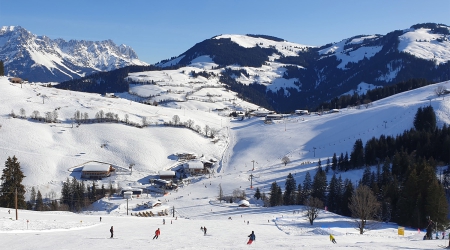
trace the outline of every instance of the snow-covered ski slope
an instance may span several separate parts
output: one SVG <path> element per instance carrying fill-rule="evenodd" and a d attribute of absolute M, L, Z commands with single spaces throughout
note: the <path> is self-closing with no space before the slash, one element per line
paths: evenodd
<path fill-rule="evenodd" d="M 124 168 L 134 163 L 133 174 L 117 175 L 99 182 L 107 184 L 111 181 L 114 185 L 147 186 L 149 177 L 159 170 L 165 170 L 177 164 L 174 153 L 193 153 L 206 159 L 214 158 L 218 160 L 214 168 L 216 174 L 192 178 L 190 184 L 163 197 L 143 197 L 129 201 L 130 212 L 140 212 L 136 205 L 159 198 L 164 204 L 153 212 L 175 207 L 177 220 L 172 220 L 171 216 L 150 218 L 126 216 L 126 200 L 116 198 L 99 200 L 84 214 L 19 211 L 19 220 L 14 222 L 14 211 L 0 208 L 0 240 L 15 249 L 59 247 L 65 249 L 76 249 L 87 247 L 118 249 L 128 248 L 139 249 L 149 246 L 167 249 L 244 249 L 248 234 L 254 229 L 257 241 L 250 247 L 261 249 L 323 249 L 331 246 L 327 233 L 335 235 L 338 243 L 334 248 L 381 249 L 436 249 L 438 244 L 447 244 L 442 241 L 422 241 L 423 233 L 418 234 L 417 229 L 406 229 L 405 237 L 396 235 L 396 225 L 384 224 L 362 236 L 354 228 L 350 219 L 329 213 L 322 213 L 312 227 L 301 215 L 292 212 L 302 210 L 300 206 L 265 208 L 251 198 L 251 208 L 238 208 L 236 204 L 217 203 L 216 199 L 219 183 L 227 195 L 237 188 L 244 189 L 250 199 L 256 186 L 267 193 L 273 180 L 283 187 L 287 173 L 293 173 L 297 183 L 301 183 L 307 170 L 313 175 L 319 158 L 323 163 L 335 153 L 350 152 L 356 139 L 366 140 L 381 135 L 396 135 L 411 127 L 417 108 L 431 104 L 436 112 L 439 126 L 450 123 L 450 100 L 448 96 L 436 98 L 434 90 L 439 84 L 450 89 L 450 81 L 399 94 L 376 102 L 366 109 L 341 109 L 339 113 L 307 116 L 289 116 L 272 124 L 264 124 L 262 118 L 252 118 L 241 121 L 232 120 L 214 109 L 226 107 L 240 109 L 255 107 L 238 99 L 230 101 L 234 94 L 218 87 L 196 89 L 192 94 L 197 98 L 165 106 L 153 106 L 136 103 L 124 98 L 107 98 L 99 95 L 48 88 L 37 84 L 12 84 L 2 76 L 0 85 L 3 101 L 0 107 L 0 160 L 16 155 L 27 177 L 23 180 L 28 190 L 33 186 L 45 195 L 52 191 L 60 192 L 62 180 L 80 173 L 68 171 L 88 161 L 102 161 Z M 93 119 L 100 110 L 117 114 L 122 121 L 127 114 L 130 121 L 141 123 L 144 116 L 150 126 L 139 128 L 114 122 L 73 125 L 71 119 L 77 110 Z M 162 126 L 163 122 L 171 122 L 174 115 L 178 115 L 183 123 L 190 119 L 202 128 L 206 125 L 219 130 L 216 142 L 188 129 Z M 28 117 L 36 110 L 45 118 L 45 113 L 57 110 L 60 123 L 46 123 L 10 117 L 12 111 L 19 116 L 22 107 Z M 361 179 L 361 170 L 342 173 L 342 178 Z M 153 233 L 159 226 L 162 232 L 159 240 L 151 241 Z M 114 226 L 117 240 L 108 240 L 110 226 Z M 292 160 L 286 167 L 281 162 L 281 158 L 286 155 Z M 208 235 L 203 237 L 200 226 L 208 227 Z M 217 100 L 206 102 L 200 99 L 209 98 Z M 250 189 L 250 173 L 254 189 Z M 132 100 L 132 94 L 122 94 Z M 166 218 L 166 225 L 162 225 L 162 218 Z"/>

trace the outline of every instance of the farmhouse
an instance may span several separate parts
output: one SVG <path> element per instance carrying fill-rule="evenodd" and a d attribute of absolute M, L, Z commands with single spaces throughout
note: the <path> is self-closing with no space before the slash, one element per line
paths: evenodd
<path fill-rule="evenodd" d="M 200 161 L 191 161 L 183 166 L 185 166 L 185 172 L 186 172 L 192 175 L 204 174 L 206 171 L 204 163 Z"/>
<path fill-rule="evenodd" d="M 338 109 L 332 109 L 328 112 L 331 113 L 338 113 L 341 111 Z"/>
<path fill-rule="evenodd" d="M 193 153 L 176 153 L 175 155 L 178 157 L 178 161 L 190 160 L 195 159 L 198 157 Z"/>
<path fill-rule="evenodd" d="M 271 111 L 261 110 L 257 110 L 255 111 L 254 111 L 250 114 L 253 116 L 260 117 L 264 117 L 270 114 L 272 114 L 275 112 Z"/>
<path fill-rule="evenodd" d="M 203 166 L 204 164 L 205 169 L 208 168 L 212 168 L 214 163 L 213 161 L 203 161 Z"/>
<path fill-rule="evenodd" d="M 140 188 L 128 187 L 129 186 L 122 188 L 121 193 L 121 195 L 124 195 L 125 192 L 132 192 L 133 197 L 134 196 L 137 196 L 142 195 L 143 191 L 144 190 Z"/>
<path fill-rule="evenodd" d="M 161 206 L 161 202 L 158 200 L 156 201 L 150 201 L 144 204 L 145 207 L 149 208 L 158 207 L 156 206 Z"/>
<path fill-rule="evenodd" d="M 268 114 L 270 115 L 266 115 L 265 119 L 268 120 L 281 120 L 283 117 L 283 115 L 279 114 Z"/>
<path fill-rule="evenodd" d="M 177 189 L 177 185 L 172 182 L 172 181 L 169 180 L 155 179 L 150 180 L 150 181 L 155 187 L 165 189 L 171 190 L 173 189 Z"/>
<path fill-rule="evenodd" d="M 21 83 L 24 81 L 22 79 L 17 77 L 14 77 L 9 79 L 11 83 Z"/>
<path fill-rule="evenodd" d="M 309 114 L 308 110 L 295 110 L 295 114 L 300 115 L 308 115 Z"/>
<path fill-rule="evenodd" d="M 110 173 L 115 171 L 115 170 L 112 166 L 112 165 L 104 163 L 96 162 L 88 162 L 90 163 L 84 165 L 82 171 L 81 178 L 90 179 L 100 179 L 108 177 L 112 174 Z"/>
<path fill-rule="evenodd" d="M 159 179 L 168 180 L 173 180 L 171 179 L 175 178 L 175 171 L 159 171 Z"/>

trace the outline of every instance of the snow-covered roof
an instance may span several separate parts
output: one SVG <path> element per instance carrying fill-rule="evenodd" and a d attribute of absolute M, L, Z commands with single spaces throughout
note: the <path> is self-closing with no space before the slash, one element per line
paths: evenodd
<path fill-rule="evenodd" d="M 158 172 L 161 177 L 161 175 L 164 176 L 169 176 L 173 175 L 173 176 L 175 175 L 175 171 L 160 171 Z"/>
<path fill-rule="evenodd" d="M 135 191 L 143 191 L 143 190 L 142 188 L 138 188 L 126 186 L 122 188 L 122 192 Z"/>
<path fill-rule="evenodd" d="M 250 205 L 250 203 L 246 200 L 242 200 L 238 202 L 238 205 L 241 206 L 245 206 L 249 207 Z"/>
<path fill-rule="evenodd" d="M 110 164 L 95 162 L 91 162 L 89 163 L 84 165 L 82 171 L 109 171 L 111 166 Z"/>
<path fill-rule="evenodd" d="M 186 164 L 188 169 L 203 169 L 204 167 L 203 163 L 200 161 L 190 161 L 190 162 Z"/>

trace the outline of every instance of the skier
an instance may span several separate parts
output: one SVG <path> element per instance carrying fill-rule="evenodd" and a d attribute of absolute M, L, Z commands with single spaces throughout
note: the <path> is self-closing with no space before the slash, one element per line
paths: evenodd
<path fill-rule="evenodd" d="M 206 227 L 203 227 L 204 233 L 205 236 L 207 231 Z"/>
<path fill-rule="evenodd" d="M 163 225 L 165 225 L 165 219 L 163 219 Z"/>
<path fill-rule="evenodd" d="M 160 234 L 160 229 L 158 228 L 155 232 L 155 236 L 152 238 L 155 239 L 156 238 L 157 240 Z"/>
<path fill-rule="evenodd" d="M 100 217 L 100 223 L 102 221 L 102 217 Z"/>
<path fill-rule="evenodd" d="M 255 242 L 255 235 L 253 230 L 252 232 L 249 236 L 248 235 L 249 239 L 247 243 L 247 245 L 253 244 L 252 243 L 254 240 Z"/>
<path fill-rule="evenodd" d="M 112 225 L 110 229 L 111 237 L 109 238 L 113 238 L 113 234 L 114 230 L 113 231 L 113 227 Z"/>
<path fill-rule="evenodd" d="M 443 231 L 442 234 L 442 239 L 445 239 L 445 231 Z"/>
<path fill-rule="evenodd" d="M 329 237 L 330 237 L 330 242 L 331 240 L 333 244 L 334 244 L 338 243 L 335 241 L 335 239 L 331 233 Z"/>

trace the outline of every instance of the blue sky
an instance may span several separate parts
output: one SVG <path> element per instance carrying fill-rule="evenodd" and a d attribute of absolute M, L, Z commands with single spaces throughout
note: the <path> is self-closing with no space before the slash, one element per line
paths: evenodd
<path fill-rule="evenodd" d="M 137 53 L 140 59 L 151 64 L 181 54 L 196 43 L 220 34 L 263 34 L 279 37 L 292 42 L 308 45 L 322 45 L 332 42 L 336 42 L 352 36 L 364 34 L 385 34 L 393 30 L 409 28 L 413 24 L 428 22 L 434 22 L 450 25 L 450 0 L 340 0 L 228 0 L 224 1 L 204 0 L 167 0 L 163 1 L 143 0 L 117 1 L 113 0 L 78 1 L 44 0 L 40 1 L 10 0 L 0 0 L 0 26 L 20 26 L 37 35 L 45 35 L 53 39 L 58 38 L 84 40 L 102 40 L 111 39 L 117 44 L 125 44 L 131 46 Z"/>

